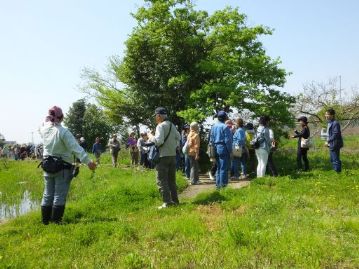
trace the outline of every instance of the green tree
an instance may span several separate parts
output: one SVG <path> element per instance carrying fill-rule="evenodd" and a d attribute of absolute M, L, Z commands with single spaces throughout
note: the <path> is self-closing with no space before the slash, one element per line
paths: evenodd
<path fill-rule="evenodd" d="M 153 110 L 157 106 L 165 106 L 169 111 L 173 121 L 177 124 L 193 120 L 202 121 L 222 109 L 230 112 L 233 108 L 237 111 L 250 110 L 255 118 L 263 113 L 271 114 L 276 125 L 292 125 L 293 120 L 288 111 L 295 99 L 277 89 L 285 84 L 287 74 L 285 70 L 279 67 L 281 60 L 269 58 L 259 40 L 259 36 L 272 34 L 272 30 L 263 26 L 250 27 L 246 23 L 246 16 L 237 9 L 227 8 L 210 15 L 205 11 L 196 11 L 191 0 L 145 0 L 145 5 L 139 8 L 133 16 L 138 23 L 126 43 L 126 51 L 123 60 L 116 57 L 111 58 L 109 77 L 104 77 L 95 71 L 85 70 L 84 75 L 86 79 L 85 88 L 94 95 L 102 106 L 111 114 L 111 118 L 118 121 L 124 120 L 136 124 L 140 123 L 151 124 Z"/>
<path fill-rule="evenodd" d="M 93 104 L 87 104 L 85 113 L 83 119 L 83 130 L 84 138 L 86 139 L 88 148 L 90 148 L 95 141 L 95 137 L 99 137 L 101 141 L 103 146 L 105 147 L 108 140 L 111 134 L 118 131 L 118 127 L 114 126 L 110 121 L 106 114 L 100 108 Z"/>
<path fill-rule="evenodd" d="M 94 142 L 96 137 L 101 137 L 102 142 L 106 143 L 111 134 L 119 131 L 120 127 L 116 124 L 111 121 L 108 114 L 104 113 L 102 109 L 98 107 L 94 104 L 90 104 L 86 103 L 84 99 L 80 99 L 72 104 L 64 120 L 65 124 L 68 128 L 75 136 L 79 134 L 84 137 L 87 143 L 87 149 L 89 150 Z"/>
<path fill-rule="evenodd" d="M 84 99 L 80 99 L 75 102 L 72 105 L 69 110 L 64 119 L 64 123 L 69 130 L 76 136 L 79 135 L 83 136 L 83 121 L 86 109 L 86 103 Z"/>

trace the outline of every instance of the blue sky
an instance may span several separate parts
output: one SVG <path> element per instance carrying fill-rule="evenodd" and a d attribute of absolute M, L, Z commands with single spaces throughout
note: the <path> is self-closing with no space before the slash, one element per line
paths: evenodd
<path fill-rule="evenodd" d="M 82 68 L 88 67 L 104 71 L 109 55 L 123 55 L 124 43 L 135 24 L 130 14 L 135 11 L 144 2 L 125 0 L 120 1 L 110 0 L 97 1 L 73 0 L 52 1 L 48 0 L 14 0 L 10 1 L 0 0 L 0 132 L 9 140 L 16 140 L 20 142 L 29 142 L 33 131 L 35 141 L 38 141 L 37 130 L 46 115 L 48 108 L 53 105 L 58 105 L 66 112 L 72 103 L 84 95 L 76 89 L 81 82 L 80 75 Z M 347 89 L 359 84 L 359 54 L 358 49 L 359 1 L 291 0 L 196 0 L 197 7 L 211 12 L 229 6 L 237 7 L 248 16 L 248 25 L 262 24 L 275 29 L 274 34 L 261 39 L 270 57 L 281 57 L 283 67 L 292 73 L 284 89 L 293 94 L 300 91 L 304 83 L 312 81 L 324 81 L 342 75 L 342 88 Z"/>

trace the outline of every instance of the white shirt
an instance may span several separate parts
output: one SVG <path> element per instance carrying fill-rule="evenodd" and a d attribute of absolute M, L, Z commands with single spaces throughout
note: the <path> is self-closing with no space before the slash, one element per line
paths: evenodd
<path fill-rule="evenodd" d="M 43 139 L 43 156 L 52 156 L 61 157 L 65 161 L 69 163 L 74 163 L 74 155 L 83 163 L 88 164 L 90 160 L 85 150 L 80 146 L 75 138 L 68 129 L 64 128 L 61 124 L 54 124 L 50 122 L 46 122 L 40 129 L 40 134 Z"/>

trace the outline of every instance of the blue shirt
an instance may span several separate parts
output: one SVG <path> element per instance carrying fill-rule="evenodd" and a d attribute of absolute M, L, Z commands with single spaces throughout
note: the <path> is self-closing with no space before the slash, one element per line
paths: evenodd
<path fill-rule="evenodd" d="M 212 145 L 220 144 L 225 145 L 228 151 L 228 153 L 232 152 L 232 134 L 229 128 L 222 122 L 219 122 L 212 126 L 211 130 L 210 139 L 210 143 L 214 144 Z"/>
<path fill-rule="evenodd" d="M 102 147 L 100 143 L 94 143 L 93 145 L 92 152 L 93 154 L 98 153 L 98 154 L 102 153 Z"/>
<path fill-rule="evenodd" d="M 238 128 L 234 134 L 233 139 L 233 144 L 235 145 L 239 145 L 243 147 L 245 146 L 246 139 L 245 130 L 242 128 Z"/>

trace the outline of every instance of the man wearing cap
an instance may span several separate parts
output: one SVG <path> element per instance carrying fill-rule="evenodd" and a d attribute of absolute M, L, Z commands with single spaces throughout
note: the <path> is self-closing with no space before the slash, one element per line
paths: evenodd
<path fill-rule="evenodd" d="M 160 157 L 159 162 L 156 166 L 157 174 L 157 183 L 158 187 L 163 199 L 163 204 L 157 209 L 162 209 L 170 206 L 179 204 L 177 192 L 176 179 L 176 149 L 179 144 L 181 138 L 179 133 L 176 128 L 168 119 L 167 113 L 166 109 L 162 107 L 158 107 L 155 111 L 155 118 L 157 125 L 155 135 L 152 140 L 159 149 Z"/>
<path fill-rule="evenodd" d="M 79 141 L 79 145 L 86 151 L 87 147 L 87 144 L 84 137 L 80 137 Z"/>
<path fill-rule="evenodd" d="M 218 122 L 213 125 L 211 129 L 210 136 L 210 143 L 215 146 L 217 168 L 216 177 L 216 187 L 219 189 L 227 186 L 228 182 L 228 171 L 230 159 L 230 154 L 232 150 L 232 135 L 230 129 L 226 126 L 225 122 L 228 118 L 227 114 L 223 111 L 219 111 L 217 114 Z"/>
<path fill-rule="evenodd" d="M 326 144 L 328 146 L 330 153 L 330 159 L 333 166 L 333 169 L 338 173 L 340 173 L 342 164 L 340 158 L 340 150 L 343 146 L 343 140 L 341 132 L 341 128 L 339 122 L 335 120 L 335 111 L 332 107 L 326 111 L 325 116 L 328 123 L 328 128 L 327 130 L 328 136 Z"/>
<path fill-rule="evenodd" d="M 310 135 L 310 130 L 309 130 L 307 117 L 303 116 L 299 118 L 298 119 L 298 123 L 299 121 L 302 128 L 300 132 L 296 130 L 295 131 L 295 135 L 291 137 L 294 138 L 298 138 L 297 157 L 297 169 L 300 170 L 302 169 L 302 159 L 304 163 L 304 171 L 308 171 L 309 169 L 309 162 L 307 157 L 307 153 L 309 149 L 309 148 L 304 145 L 302 145 L 302 139 L 309 139 Z"/>

